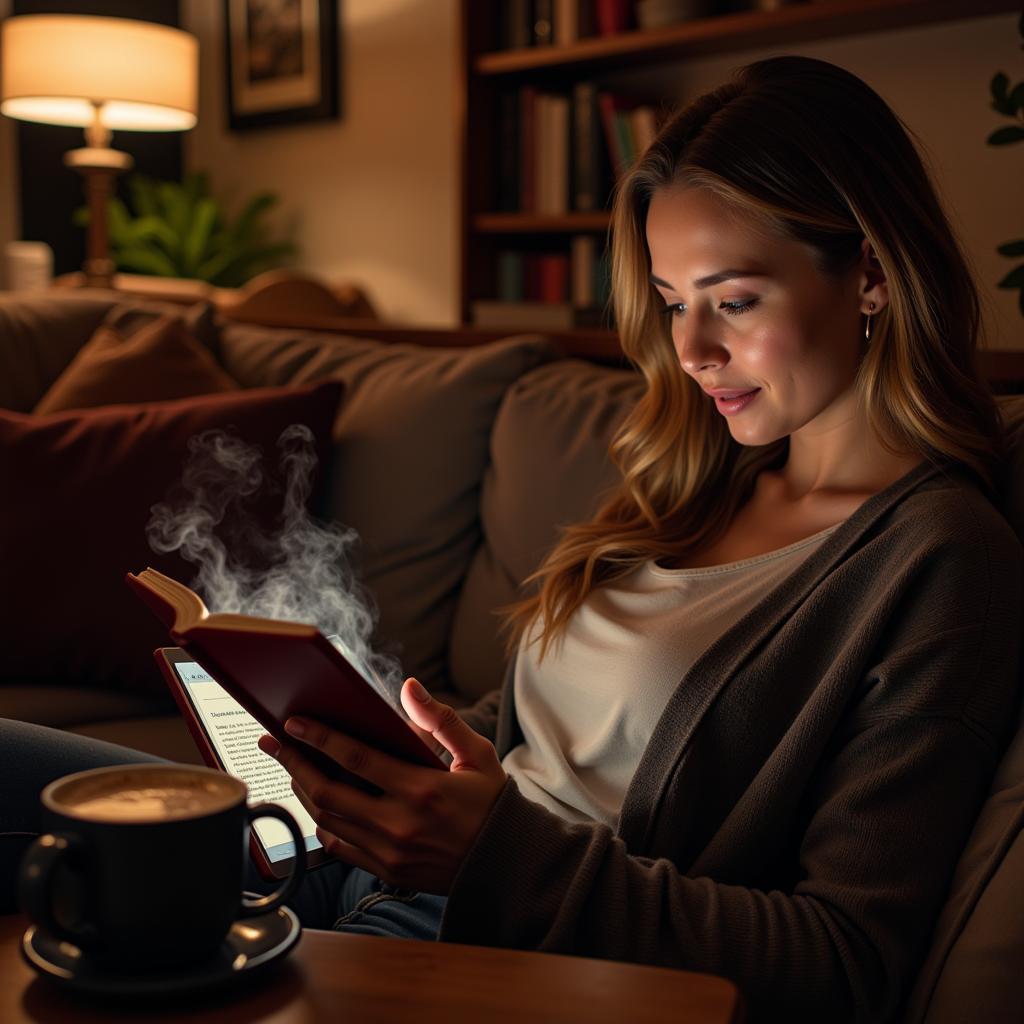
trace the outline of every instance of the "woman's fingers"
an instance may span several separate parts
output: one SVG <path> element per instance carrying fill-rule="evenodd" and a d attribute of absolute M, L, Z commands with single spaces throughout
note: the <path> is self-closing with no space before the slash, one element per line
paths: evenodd
<path fill-rule="evenodd" d="M 414 677 L 409 677 L 402 687 L 401 698 L 403 706 L 415 725 L 430 735 L 453 755 L 451 771 L 476 769 L 485 771 L 500 767 L 493 745 L 483 738 L 464 721 L 453 708 L 434 699 Z"/>
<path fill-rule="evenodd" d="M 266 736 L 257 741 L 260 748 L 275 758 L 293 778 L 293 791 L 296 783 L 314 806 L 340 816 L 357 820 L 371 821 L 380 812 L 379 799 L 343 782 L 333 780 L 326 775 L 292 744 L 278 744 L 272 737 Z"/>
<path fill-rule="evenodd" d="M 288 734 L 309 746 L 320 751 L 347 772 L 357 776 L 387 793 L 395 786 L 403 772 L 408 770 L 408 765 L 315 720 L 293 717 L 286 720 L 285 729 Z"/>

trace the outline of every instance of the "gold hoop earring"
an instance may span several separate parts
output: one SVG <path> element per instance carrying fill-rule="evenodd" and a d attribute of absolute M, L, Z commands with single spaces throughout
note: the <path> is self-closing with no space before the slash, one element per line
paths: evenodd
<path fill-rule="evenodd" d="M 865 327 L 865 339 L 869 345 L 871 341 L 871 324 L 872 314 L 875 308 L 875 302 L 870 302 L 869 307 L 870 312 L 867 315 L 867 319 Z"/>

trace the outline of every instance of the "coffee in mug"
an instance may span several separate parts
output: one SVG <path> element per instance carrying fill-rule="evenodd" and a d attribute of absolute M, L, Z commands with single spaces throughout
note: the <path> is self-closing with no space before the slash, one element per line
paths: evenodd
<path fill-rule="evenodd" d="M 41 793 L 45 834 L 36 840 L 22 861 L 19 888 L 23 909 L 35 924 L 57 938 L 70 942 L 94 959 L 124 968 L 161 969 L 200 961 L 215 954 L 235 919 L 271 911 L 293 894 L 305 869 L 305 847 L 300 828 L 285 809 L 273 804 L 246 805 L 247 787 L 240 779 L 209 768 L 169 764 L 144 764 L 94 769 L 69 775 L 50 783 Z M 242 898 L 250 822 L 265 815 L 279 819 L 290 831 L 297 850 L 292 872 L 276 892 L 258 899 Z"/>

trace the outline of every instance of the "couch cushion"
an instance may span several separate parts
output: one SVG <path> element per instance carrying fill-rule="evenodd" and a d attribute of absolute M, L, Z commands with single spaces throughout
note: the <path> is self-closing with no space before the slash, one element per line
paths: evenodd
<path fill-rule="evenodd" d="M 996 400 L 1003 421 L 1010 450 L 1010 459 L 1006 492 L 1002 511 L 1024 544 L 1024 395 L 998 396 Z"/>
<path fill-rule="evenodd" d="M 53 289 L 38 292 L 0 294 L 0 407 L 21 411 L 30 411 L 102 322 L 123 334 L 131 334 L 162 315 L 180 315 L 196 340 L 213 354 L 217 352 L 219 330 L 213 306 L 205 302 L 186 307 L 175 303 L 133 298 L 126 301 L 115 291 L 99 289 Z"/>
<path fill-rule="evenodd" d="M 329 377 L 345 381 L 346 399 L 335 424 L 334 485 L 331 504 L 332 518 L 357 531 L 362 543 L 354 553 L 362 580 L 380 608 L 375 647 L 399 656 L 405 669 L 433 688 L 447 686 L 447 646 L 456 597 L 479 537 L 479 488 L 488 456 L 488 441 L 498 405 L 510 384 L 525 372 L 555 354 L 555 347 L 541 337 L 521 337 L 460 350 L 383 343 L 314 332 L 271 330 L 228 323 L 221 334 L 222 364 L 244 386 L 305 382 Z"/>
<path fill-rule="evenodd" d="M 168 400 L 202 394 L 237 390 L 238 386 L 217 364 L 208 350 L 197 340 L 180 315 L 167 314 L 150 319 L 133 331 L 126 325 L 119 330 L 104 321 L 38 402 L 33 412 L 42 413 L 94 407 L 109 404 Z"/>
<path fill-rule="evenodd" d="M 176 554 L 153 554 L 145 533 L 152 506 L 164 500 L 181 476 L 190 438 L 206 429 L 229 429 L 248 442 L 272 451 L 282 430 L 291 423 L 304 423 L 314 432 L 322 465 L 329 456 L 331 430 L 342 387 L 331 383 L 321 387 L 256 390 L 143 405 L 110 406 L 94 410 L 38 416 L 0 411 L 0 479 L 13 482 L 0 505 L 0 563 L 5 573 L 0 594 L 0 615 L 4 623 L 4 655 L 0 662 L 0 684 L 44 684 L 163 691 L 165 686 L 152 660 L 153 648 L 169 643 L 166 632 L 124 585 L 124 574 L 150 565 L 187 583 L 195 577 L 195 567 Z"/>
<path fill-rule="evenodd" d="M 93 293 L 87 295 L 42 293 L 0 293 L 0 407 L 22 412 L 30 411 L 45 391 L 60 374 L 76 352 L 92 334 L 114 304 L 112 300 Z"/>
<path fill-rule="evenodd" d="M 83 687 L 69 687 L 57 681 L 50 685 L 20 685 L 16 683 L 0 687 L 0 717 L 58 728 L 69 728 L 80 725 L 132 717 L 165 714 L 177 707 L 168 690 L 161 693 L 140 693 Z"/>
<path fill-rule="evenodd" d="M 965 1020 L 1018 1022 L 1024 1003 L 1024 922 L 1021 899 L 1024 886 L 1024 721 L 999 768 L 991 790 L 956 869 L 949 898 L 943 907 L 927 959 L 915 986 L 907 1021 L 928 1024 L 957 1024 Z"/>
<path fill-rule="evenodd" d="M 534 369 L 509 388 L 497 417 L 491 439 L 491 461 L 484 479 L 481 512 L 484 538 L 470 565 L 459 599 L 451 636 L 452 683 L 467 696 L 479 696 L 501 685 L 505 661 L 499 619 L 492 610 L 517 599 L 519 583 L 537 567 L 559 537 L 559 527 L 589 518 L 596 511 L 603 492 L 615 484 L 619 476 L 608 455 L 608 446 L 618 425 L 643 392 L 643 379 L 633 371 L 605 368 L 577 360 L 564 360 Z"/>
<path fill-rule="evenodd" d="M 68 727 L 67 731 L 127 747 L 180 763 L 195 764 L 205 764 L 180 714 L 175 712 L 168 715 L 120 718 L 113 720 L 88 723 Z"/>

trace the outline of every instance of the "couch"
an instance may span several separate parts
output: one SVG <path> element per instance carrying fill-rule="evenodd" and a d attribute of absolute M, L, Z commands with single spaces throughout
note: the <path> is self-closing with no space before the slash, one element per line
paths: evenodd
<path fill-rule="evenodd" d="M 356 530 L 355 567 L 379 609 L 372 638 L 376 649 L 394 655 L 442 698 L 461 707 L 501 684 L 505 660 L 495 609 L 511 601 L 565 524 L 588 516 L 616 477 L 607 457 L 607 441 L 642 387 L 636 373 L 565 356 L 557 343 L 540 335 L 518 336 L 470 348 L 429 348 L 312 331 L 253 326 L 220 319 L 209 306 L 171 307 L 113 293 L 83 290 L 0 296 L 0 404 L 14 424 L 12 449 L 36 429 L 32 409 L 69 399 L 61 383 L 98 336 L 109 349 L 92 369 L 93 394 L 109 399 L 98 413 L 142 422 L 133 401 L 179 398 L 160 389 L 221 389 L 228 404 L 267 394 L 266 402 L 286 402 L 272 389 L 341 380 L 344 392 L 321 452 L 328 469 L 317 485 L 318 514 Z M 155 455 L 145 450 L 145 437 L 125 448 L 125 459 L 142 457 L 132 481 L 119 480 L 117 458 L 54 449 L 53 459 L 74 458 L 57 479 L 36 450 L 21 464 L 4 455 L 9 472 L 30 478 L 20 512 L 5 512 L 6 551 L 15 564 L 45 566 L 75 600 L 57 621 L 58 590 L 51 586 L 36 613 L 25 609 L 8 579 L 3 617 L 22 636 L 36 631 L 27 656 L 0 669 L 0 716 L 42 723 L 198 764 L 199 757 L 151 661 L 138 662 L 161 639 L 126 609 L 115 616 L 118 637 L 136 660 L 119 675 L 94 651 L 87 656 L 74 649 L 78 615 L 96 615 L 85 569 L 56 564 L 42 525 L 53 508 L 83 529 L 67 550 L 89 553 L 88 536 L 110 517 L 116 525 L 121 505 L 60 489 L 84 457 L 128 505 Z M 1024 1006 L 1024 730 L 1017 729 L 958 867 L 907 1011 L 907 1021 L 1020 1020 Z M 113 385 L 102 375 L 128 361 L 133 337 L 168 339 L 168 323 L 187 338 L 193 363 L 167 365 L 154 380 L 136 377 Z M 1024 538 L 1024 395 L 998 397 L 1014 449 L 1014 466 L 1003 512 Z M 8 477 L 3 486 L 20 491 L 23 481 Z M 116 575 L 142 565 L 114 565 Z"/>

